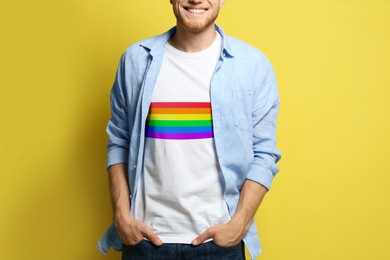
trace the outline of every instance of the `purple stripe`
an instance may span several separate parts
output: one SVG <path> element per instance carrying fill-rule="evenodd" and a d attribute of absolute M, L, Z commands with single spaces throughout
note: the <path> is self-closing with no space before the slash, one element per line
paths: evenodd
<path fill-rule="evenodd" d="M 181 134 L 165 133 L 158 133 L 148 132 L 147 134 L 146 132 L 146 137 L 158 139 L 162 139 L 181 140 L 198 139 L 213 138 L 213 134 L 212 132 L 198 133 L 185 133 Z"/>

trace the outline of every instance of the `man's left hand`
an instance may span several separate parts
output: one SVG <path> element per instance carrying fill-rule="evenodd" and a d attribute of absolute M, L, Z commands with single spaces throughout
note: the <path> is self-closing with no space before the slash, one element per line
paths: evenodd
<path fill-rule="evenodd" d="M 213 239 L 215 244 L 225 247 L 230 246 L 236 245 L 240 243 L 246 232 L 244 229 L 244 224 L 236 220 L 233 219 L 226 223 L 216 225 L 209 228 L 203 233 L 193 240 L 191 244 L 195 246 L 202 244 L 205 240 L 209 239 Z"/>

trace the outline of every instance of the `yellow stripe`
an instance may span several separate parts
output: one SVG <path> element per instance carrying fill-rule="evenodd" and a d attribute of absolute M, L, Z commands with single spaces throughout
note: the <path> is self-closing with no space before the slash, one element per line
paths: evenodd
<path fill-rule="evenodd" d="M 149 120 L 211 120 L 212 118 L 210 114 L 149 114 L 148 119 Z"/>

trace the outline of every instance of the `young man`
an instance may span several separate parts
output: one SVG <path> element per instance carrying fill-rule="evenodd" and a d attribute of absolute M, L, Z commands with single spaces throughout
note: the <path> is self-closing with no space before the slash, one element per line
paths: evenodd
<path fill-rule="evenodd" d="M 122 251 L 122 259 L 244 259 L 244 242 L 253 259 L 261 252 L 260 245 L 253 219 L 255 213 L 278 170 L 276 163 L 280 158 L 280 153 L 275 147 L 275 131 L 279 100 L 275 77 L 270 63 L 260 51 L 236 39 L 226 36 L 215 22 L 224 0 L 170 0 L 177 22 L 177 26 L 159 36 L 142 41 L 129 47 L 122 57 L 111 94 L 112 116 L 106 128 L 109 136 L 107 165 L 114 216 L 114 222 L 98 243 L 100 250 L 105 253 L 111 246 Z"/>

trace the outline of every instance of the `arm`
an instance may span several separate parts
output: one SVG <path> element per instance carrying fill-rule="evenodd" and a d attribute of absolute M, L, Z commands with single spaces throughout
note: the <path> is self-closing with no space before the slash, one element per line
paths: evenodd
<path fill-rule="evenodd" d="M 138 243 L 145 237 L 158 247 L 163 243 L 157 236 L 148 226 L 141 222 L 136 220 L 130 216 L 130 201 L 129 188 L 127 182 L 127 164 L 115 164 L 108 168 L 110 192 L 113 210 L 114 222 L 116 229 L 123 243 L 127 245 L 133 245 Z"/>
<path fill-rule="evenodd" d="M 227 246 L 238 244 L 245 235 L 249 228 L 252 222 L 257 209 L 266 193 L 270 188 L 273 179 L 278 170 L 276 163 L 280 158 L 280 153 L 276 146 L 276 120 L 279 108 L 279 98 L 275 76 L 270 63 L 266 60 L 264 71 L 259 90 L 255 94 L 253 105 L 252 117 L 253 129 L 253 152 L 254 156 L 245 180 L 241 188 L 239 201 L 236 212 L 229 222 L 211 227 L 193 241 L 192 244 L 197 245 L 212 237 L 216 243 L 220 245 Z"/>
<path fill-rule="evenodd" d="M 108 149 L 107 167 L 109 178 L 109 185 L 113 211 L 114 224 L 123 244 L 135 244 L 141 241 L 144 237 L 148 238 L 151 242 L 158 246 L 162 244 L 159 238 L 155 235 L 153 231 L 143 223 L 134 219 L 130 215 L 130 192 L 127 179 L 128 173 L 127 166 L 129 145 L 128 112 L 125 74 L 125 53 L 121 59 L 114 84 L 112 88 L 110 101 L 111 107 L 111 116 L 106 129 L 109 136 Z"/>

